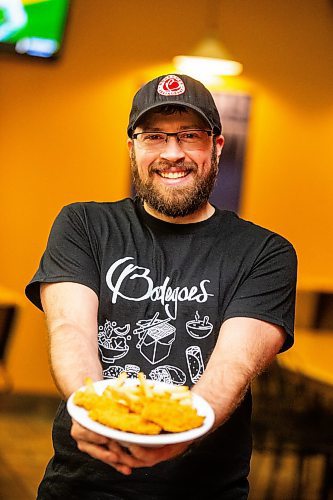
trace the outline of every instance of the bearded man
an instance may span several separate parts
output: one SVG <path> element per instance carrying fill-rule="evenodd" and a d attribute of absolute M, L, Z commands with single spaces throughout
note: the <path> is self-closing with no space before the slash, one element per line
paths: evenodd
<path fill-rule="evenodd" d="M 209 202 L 224 142 L 220 118 L 211 94 L 201 83 L 185 75 L 163 75 L 147 83 L 135 94 L 129 120 L 128 141 L 136 198 L 107 203 L 76 203 L 63 208 L 56 220 L 38 270 L 26 289 L 28 298 L 46 314 L 50 338 L 50 355 L 54 379 L 63 399 L 55 419 L 53 435 L 55 453 L 48 466 L 38 492 L 39 499 L 72 499 L 163 500 L 179 498 L 241 500 L 248 498 L 248 477 L 251 452 L 251 402 L 250 383 L 278 354 L 293 344 L 296 267 L 295 251 L 287 240 L 273 232 L 240 218 L 234 213 L 216 208 Z M 148 378 L 191 387 L 191 391 L 205 398 L 214 410 L 215 420 L 213 428 L 201 439 L 153 448 L 136 445 L 123 446 L 116 440 L 95 433 L 72 421 L 66 409 L 66 399 L 83 384 L 86 377 L 98 380 L 115 377 L 125 370 L 132 377 L 140 371 Z M 140 327 L 158 317 L 167 328 L 157 327 L 148 338 L 140 334 Z M 200 327 L 194 335 L 189 325 L 194 322 Z"/>

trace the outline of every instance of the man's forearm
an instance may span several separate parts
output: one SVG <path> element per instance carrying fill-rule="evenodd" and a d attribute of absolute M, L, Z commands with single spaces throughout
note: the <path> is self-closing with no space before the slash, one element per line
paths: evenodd
<path fill-rule="evenodd" d="M 283 330 L 273 325 L 249 318 L 234 318 L 227 321 L 221 329 L 219 338 L 204 373 L 192 390 L 206 399 L 214 409 L 216 421 L 215 428 L 226 421 L 241 402 L 253 378 L 270 364 L 282 346 L 285 336 Z"/>
<path fill-rule="evenodd" d="M 41 285 L 41 300 L 46 316 L 46 320 L 49 333 L 50 355 L 51 366 L 53 377 L 61 395 L 65 399 L 82 385 L 86 376 L 98 381 L 102 377 L 102 369 L 99 361 L 97 340 L 98 328 L 97 322 L 98 300 L 96 294 L 89 287 L 76 283 L 66 282 L 46 283 Z"/>
<path fill-rule="evenodd" d="M 83 385 L 86 377 L 90 377 L 94 380 L 99 380 L 103 378 L 102 368 L 98 357 L 97 342 L 97 331 L 95 342 L 80 332 L 76 327 L 68 325 L 62 325 L 50 331 L 50 357 L 52 373 L 56 386 L 64 399 L 68 399 L 69 395 Z"/>

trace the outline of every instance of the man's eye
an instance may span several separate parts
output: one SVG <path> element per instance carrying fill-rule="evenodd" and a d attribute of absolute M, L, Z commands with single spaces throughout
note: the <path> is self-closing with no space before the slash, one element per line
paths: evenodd
<path fill-rule="evenodd" d="M 141 137 L 143 137 L 143 141 L 148 142 L 156 142 L 165 140 L 163 134 L 146 134 Z"/>
<path fill-rule="evenodd" d="M 183 140 L 193 139 L 197 139 L 201 136 L 200 135 L 198 132 L 192 131 L 188 131 L 190 132 L 185 132 L 181 134 L 180 135 L 180 139 Z"/>

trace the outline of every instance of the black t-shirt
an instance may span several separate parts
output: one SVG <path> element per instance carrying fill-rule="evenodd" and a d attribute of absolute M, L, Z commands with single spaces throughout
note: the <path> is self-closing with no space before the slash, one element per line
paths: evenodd
<path fill-rule="evenodd" d="M 264 320 L 283 327 L 287 333 L 284 350 L 292 345 L 296 272 L 296 258 L 294 250 L 288 241 L 276 234 L 240 218 L 232 212 L 216 210 L 210 219 L 194 224 L 174 224 L 162 221 L 147 214 L 139 202 L 127 199 L 114 203 L 76 203 L 64 208 L 55 221 L 38 271 L 26 289 L 27 297 L 40 309 L 39 283 L 74 282 L 88 286 L 97 294 L 99 301 L 97 337 L 104 378 L 115 378 L 124 370 L 133 378 L 141 370 L 148 378 L 190 386 L 195 384 L 204 370 L 216 342 L 221 324 L 230 317 L 249 317 Z M 40 498 L 156 499 L 178 497 L 238 499 L 247 498 L 247 478 L 251 448 L 250 416 L 251 410 L 251 397 L 249 393 L 229 421 L 182 456 L 151 468 L 135 469 L 131 476 L 126 476 L 78 451 L 69 434 L 70 422 L 64 403 L 60 407 L 54 423 L 55 455 L 49 465 L 40 489 Z"/>

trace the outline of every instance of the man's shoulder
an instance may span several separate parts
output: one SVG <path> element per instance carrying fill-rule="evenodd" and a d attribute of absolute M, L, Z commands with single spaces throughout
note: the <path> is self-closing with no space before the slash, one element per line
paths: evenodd
<path fill-rule="evenodd" d="M 129 213 L 133 212 L 134 208 L 134 201 L 130 198 L 125 198 L 120 200 L 114 201 L 105 202 L 89 201 L 81 201 L 68 204 L 63 207 L 62 210 L 63 213 L 73 213 L 80 217 L 89 217 L 87 218 L 96 217 L 111 216 L 120 213 Z"/>
<path fill-rule="evenodd" d="M 131 198 L 124 198 L 124 199 L 113 201 L 80 201 L 71 203 L 64 206 L 64 209 L 67 209 L 75 211 L 92 211 L 101 212 L 107 210 L 113 210 L 131 208 L 135 204 Z"/>
<path fill-rule="evenodd" d="M 280 246 L 288 246 L 292 247 L 292 245 L 286 237 L 272 229 L 263 226 L 239 216 L 235 213 L 230 211 L 224 211 L 224 217 L 227 228 L 227 231 L 231 238 L 241 242 L 247 241 L 251 244 L 255 243 L 259 244 L 274 243 Z"/>
<path fill-rule="evenodd" d="M 54 227 L 62 228 L 67 227 L 83 228 L 88 232 L 96 231 L 99 227 L 100 231 L 113 227 L 127 227 L 127 225 L 132 223 L 137 224 L 137 217 L 135 211 L 135 205 L 132 199 L 128 198 L 117 201 L 105 202 L 88 201 L 71 203 L 64 206 L 58 214 L 54 223 Z"/>

